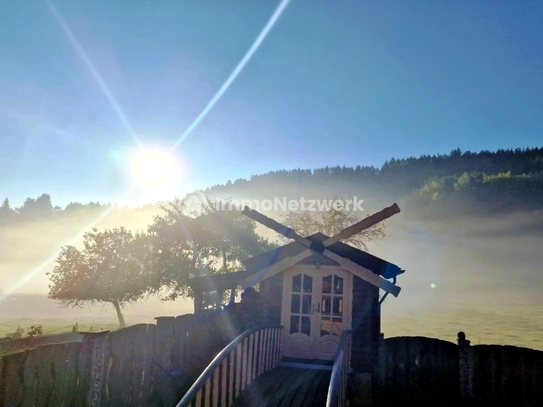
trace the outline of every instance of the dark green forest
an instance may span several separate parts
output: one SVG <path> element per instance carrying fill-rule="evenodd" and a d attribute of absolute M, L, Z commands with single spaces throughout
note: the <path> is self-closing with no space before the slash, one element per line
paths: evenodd
<path fill-rule="evenodd" d="M 334 194 L 357 194 L 368 199 L 375 198 L 380 201 L 401 200 L 405 208 L 413 212 L 446 211 L 456 214 L 471 213 L 492 213 L 543 209 L 543 148 L 535 148 L 473 152 L 456 149 L 449 154 L 427 155 L 402 159 L 391 159 L 385 162 L 381 168 L 360 165 L 355 167 L 338 166 L 313 169 L 298 169 L 274 171 L 259 175 L 254 175 L 249 179 L 239 179 L 205 189 L 203 193 L 208 196 L 256 198 L 262 198 L 265 190 L 266 196 L 291 196 L 322 197 Z M 21 207 L 11 208 L 8 196 L 0 207 L 0 224 L 16 223 L 56 217 L 80 211 L 101 211 L 110 208 L 110 204 L 72 202 L 64 208 L 53 206 L 50 195 L 44 194 L 35 199 L 28 197 Z"/>
<path fill-rule="evenodd" d="M 523 149 L 473 152 L 456 149 L 449 154 L 393 159 L 388 160 L 380 169 L 367 166 L 345 167 L 326 167 L 312 170 L 302 169 L 276 171 L 254 176 L 249 180 L 241 179 L 206 189 L 203 194 L 228 196 L 232 191 L 249 197 L 258 191 L 267 190 L 273 193 L 284 193 L 285 189 L 302 193 L 313 190 L 327 189 L 334 193 L 360 194 L 367 197 L 375 196 L 382 200 L 403 200 L 406 208 L 415 211 L 452 211 L 456 213 L 491 213 L 504 211 L 533 210 L 543 208 L 543 148 L 529 148 Z"/>

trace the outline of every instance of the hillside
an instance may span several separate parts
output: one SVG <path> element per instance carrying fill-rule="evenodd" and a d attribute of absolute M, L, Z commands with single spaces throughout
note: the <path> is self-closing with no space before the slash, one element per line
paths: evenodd
<path fill-rule="evenodd" d="M 450 154 L 415 157 L 388 160 L 379 168 L 368 166 L 345 167 L 341 166 L 312 169 L 299 169 L 279 170 L 252 176 L 248 179 L 240 179 L 209 187 L 200 192 L 204 195 L 216 199 L 268 199 L 279 198 L 296 199 L 302 197 L 320 199 L 335 196 L 355 196 L 364 200 L 370 211 L 392 201 L 400 201 L 409 212 L 420 213 L 430 209 L 453 211 L 457 214 L 504 212 L 543 209 L 543 148 L 472 152 L 455 149 Z M 149 203 L 146 207 L 138 209 L 118 207 L 110 204 L 72 202 L 63 208 L 53 205 L 50 195 L 44 194 L 37 198 L 27 198 L 22 207 L 12 208 L 7 196 L 0 207 L 0 225 L 28 223 L 47 220 L 78 219 L 82 224 L 105 213 L 129 222 L 142 213 L 159 213 L 158 203 Z"/>
<path fill-rule="evenodd" d="M 308 169 L 281 170 L 253 176 L 249 180 L 239 179 L 205 189 L 202 194 L 212 197 L 262 199 L 277 196 L 319 198 L 335 195 L 351 195 L 364 199 L 370 210 L 375 210 L 385 202 L 400 201 L 409 212 L 421 213 L 425 211 L 452 211 L 456 214 L 505 212 L 543 209 L 543 148 L 525 149 L 472 152 L 457 149 L 446 155 L 421 156 L 417 158 L 391 159 L 380 168 L 363 166 L 351 167 L 326 167 L 312 170 Z"/>

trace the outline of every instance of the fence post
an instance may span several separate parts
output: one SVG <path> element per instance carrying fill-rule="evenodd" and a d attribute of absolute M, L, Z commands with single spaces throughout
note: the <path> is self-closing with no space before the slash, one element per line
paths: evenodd
<path fill-rule="evenodd" d="M 93 331 L 81 332 L 83 335 L 83 344 L 86 344 L 89 350 L 91 362 L 90 371 L 90 381 L 89 392 L 87 398 L 88 406 L 91 407 L 100 406 L 102 393 L 104 375 L 105 355 L 105 348 L 106 338 L 109 331 Z"/>
<path fill-rule="evenodd" d="M 473 392 L 471 376 L 472 369 L 470 353 L 471 353 L 470 345 L 470 341 L 466 339 L 466 336 L 464 332 L 460 331 L 458 334 L 459 360 L 459 376 L 460 392 L 460 396 L 464 398 L 473 398 Z"/>

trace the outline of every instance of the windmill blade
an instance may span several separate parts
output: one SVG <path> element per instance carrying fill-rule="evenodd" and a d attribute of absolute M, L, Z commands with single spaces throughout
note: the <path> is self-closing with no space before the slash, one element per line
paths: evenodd
<path fill-rule="evenodd" d="M 309 249 L 302 252 L 295 256 L 290 256 L 260 271 L 256 274 L 248 278 L 244 281 L 244 285 L 250 282 L 254 284 L 259 281 L 264 274 L 271 276 L 294 265 L 298 262 L 310 256 L 312 251 L 320 254 L 340 264 L 340 266 L 372 284 L 397 297 L 401 288 L 346 258 L 338 255 L 325 248 L 342 239 L 345 239 L 382 221 L 401 211 L 396 203 L 382 210 L 345 229 L 334 236 L 327 239 L 321 243 L 317 243 L 301 236 L 292 229 L 283 225 L 276 221 L 260 213 L 245 206 L 241 213 L 286 237 L 292 239 L 301 244 Z"/>
<path fill-rule="evenodd" d="M 400 294 L 401 287 L 398 286 L 365 268 L 359 265 L 347 258 L 337 255 L 326 248 L 322 254 L 326 257 L 338 263 L 343 268 L 351 272 L 355 275 L 375 286 L 391 294 L 396 297 Z"/>
<path fill-rule="evenodd" d="M 396 202 L 394 204 L 348 227 L 337 234 L 323 241 L 322 246 L 326 247 L 340 240 L 346 239 L 363 230 L 367 229 L 401 211 Z M 298 234 L 292 229 L 246 206 L 242 212 L 245 215 L 284 236 L 294 240 L 307 247 L 314 245 L 316 251 L 322 251 L 316 247 L 314 243 Z"/>
<path fill-rule="evenodd" d="M 298 234 L 292 229 L 260 213 L 255 210 L 251 209 L 247 206 L 245 206 L 242 214 L 247 216 L 252 219 L 288 238 L 296 241 L 307 247 L 309 247 L 312 243 L 311 241 L 303 237 Z"/>
<path fill-rule="evenodd" d="M 247 288 L 256 284 L 262 280 L 264 276 L 268 278 L 276 274 L 293 266 L 297 263 L 303 260 L 308 257 L 312 254 L 311 250 L 307 249 L 298 254 L 293 256 L 289 256 L 261 270 L 247 278 L 243 280 L 241 284 L 243 288 Z"/>
<path fill-rule="evenodd" d="M 334 236 L 327 239 L 322 242 L 325 247 L 326 247 L 338 241 L 350 238 L 352 236 L 364 230 L 369 228 L 378 223 L 400 212 L 399 206 L 395 203 L 389 207 L 385 208 L 379 212 L 375 213 L 352 225 L 343 230 Z"/>

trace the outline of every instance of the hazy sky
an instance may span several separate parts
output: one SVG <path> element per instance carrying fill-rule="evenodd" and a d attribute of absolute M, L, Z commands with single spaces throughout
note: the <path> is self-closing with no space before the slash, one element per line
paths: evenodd
<path fill-rule="evenodd" d="M 453 149 L 472 150 L 542 146 L 543 140 L 543 1 L 349 1 L 296 0 L 134 1 L 50 1 L 4 1 L 0 15 L 0 188 L 16 207 L 27 198 L 50 193 L 54 203 L 63 206 L 72 201 L 118 202 L 129 199 L 124 195 L 134 181 L 129 168 L 137 149 L 161 148 L 166 151 L 174 144 L 175 176 L 159 191 L 136 195 L 140 201 L 179 196 L 191 190 L 277 169 L 312 168 L 328 165 L 382 165 L 386 159 L 449 152 Z M 225 83 L 279 7 L 275 24 L 235 79 L 190 134 L 182 136 Z"/>

